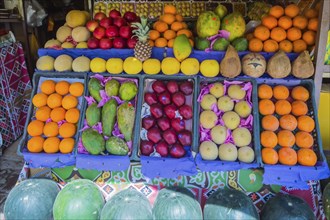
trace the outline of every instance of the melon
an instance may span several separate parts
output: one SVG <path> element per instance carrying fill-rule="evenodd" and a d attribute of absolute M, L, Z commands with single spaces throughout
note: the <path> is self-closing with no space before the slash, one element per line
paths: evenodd
<path fill-rule="evenodd" d="M 65 43 L 62 43 L 61 47 L 63 48 L 70 49 L 74 48 L 75 47 L 72 43 L 68 42 L 63 42 Z"/>
<path fill-rule="evenodd" d="M 188 189 L 180 187 L 168 187 L 160 190 L 155 201 L 153 209 L 153 215 L 154 219 L 192 219 L 196 220 L 199 219 L 203 219 L 203 216 L 200 204 L 195 198 L 194 196 Z"/>
<path fill-rule="evenodd" d="M 85 27 L 77 27 L 72 30 L 72 37 L 74 41 L 79 42 L 85 42 L 90 38 L 90 34 L 89 30 Z"/>
<path fill-rule="evenodd" d="M 91 220 L 100 218 L 100 214 L 105 202 L 102 194 L 98 187 L 91 181 L 86 179 L 77 179 L 67 184 L 60 192 L 56 198 L 53 208 L 53 216 L 55 220 L 60 219 L 73 219 L 71 220 L 80 219 L 89 219 Z"/>
<path fill-rule="evenodd" d="M 76 48 L 83 49 L 88 48 L 87 42 L 79 42 L 76 46 Z"/>
<path fill-rule="evenodd" d="M 57 30 L 56 35 L 56 37 L 58 41 L 62 42 L 62 43 L 66 41 L 67 38 L 71 36 L 72 29 L 70 27 L 66 26 L 62 26 Z"/>
<path fill-rule="evenodd" d="M 55 39 L 51 39 L 49 40 L 45 43 L 44 48 L 48 48 L 61 47 L 61 42 Z"/>
<path fill-rule="evenodd" d="M 143 194 L 132 188 L 128 188 L 128 189 L 121 191 L 113 196 L 104 206 L 102 210 L 100 220 L 122 219 L 152 219 L 152 208 L 147 198 Z"/>
<path fill-rule="evenodd" d="M 75 10 L 71 10 L 66 16 L 66 22 L 69 27 L 74 28 L 80 26 L 84 26 L 86 24 L 87 20 L 87 18 L 84 12 L 83 11 Z"/>
<path fill-rule="evenodd" d="M 246 195 L 242 192 L 237 190 L 231 189 L 220 189 L 215 192 L 208 198 L 204 207 L 204 219 L 237 219 L 235 220 L 245 219 L 258 220 L 259 218 L 258 213 L 251 199 Z"/>
<path fill-rule="evenodd" d="M 18 219 L 22 220 L 26 219 L 43 220 L 52 219 L 52 210 L 55 199 L 59 191 L 60 191 L 58 185 L 54 181 L 46 179 L 29 179 L 23 181 L 14 187 L 10 192 L 5 202 L 4 207 L 4 215 L 5 219 Z"/>
<path fill-rule="evenodd" d="M 43 71 L 53 71 L 54 69 L 54 58 L 50 56 L 42 56 L 37 60 L 36 67 L 37 69 Z"/>
<path fill-rule="evenodd" d="M 246 26 L 245 21 L 242 15 L 238 12 L 234 12 L 225 16 L 221 22 L 221 30 L 225 30 L 229 32 L 230 32 L 229 39 L 227 40 L 231 41 L 231 42 L 237 38 L 243 37 L 243 34 L 244 36 Z"/>
<path fill-rule="evenodd" d="M 60 72 L 67 71 L 71 71 L 72 69 L 72 58 L 69 56 L 64 54 L 59 56 L 55 59 L 54 66 L 54 68 L 55 70 Z"/>
<path fill-rule="evenodd" d="M 72 64 L 72 68 L 74 72 L 88 72 L 90 69 L 90 59 L 84 56 L 80 56 L 73 60 Z"/>

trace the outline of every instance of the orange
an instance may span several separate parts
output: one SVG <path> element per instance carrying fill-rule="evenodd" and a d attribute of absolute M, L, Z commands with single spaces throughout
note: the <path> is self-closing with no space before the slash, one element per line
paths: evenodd
<path fill-rule="evenodd" d="M 172 39 L 167 42 L 167 46 L 170 48 L 173 48 L 174 43 L 174 39 Z"/>
<path fill-rule="evenodd" d="M 317 14 L 320 10 L 321 4 L 320 0 L 319 3 L 318 1 L 314 8 L 317 12 Z"/>
<path fill-rule="evenodd" d="M 161 21 L 157 21 L 156 23 L 155 21 L 154 28 L 154 29 L 161 33 L 166 32 L 164 31 L 168 30 L 168 24 L 165 24 L 167 23 Z"/>
<path fill-rule="evenodd" d="M 309 98 L 309 92 L 305 87 L 301 86 L 297 86 L 293 88 L 291 92 L 291 97 L 296 100 L 304 101 L 305 103 Z"/>
<path fill-rule="evenodd" d="M 267 40 L 270 36 L 270 32 L 268 28 L 262 25 L 260 25 L 256 27 L 254 31 L 254 37 L 255 37 L 261 40 L 262 41 L 263 41 Z"/>
<path fill-rule="evenodd" d="M 310 46 L 315 44 L 316 33 L 313 31 L 307 30 L 309 31 L 307 31 L 303 34 L 302 38 L 306 43 L 306 44 Z"/>
<path fill-rule="evenodd" d="M 46 105 L 47 103 L 48 96 L 46 94 L 42 93 L 38 93 L 35 95 L 34 96 L 32 100 L 33 105 L 38 108 Z"/>
<path fill-rule="evenodd" d="M 176 13 L 176 7 L 173 5 L 165 5 L 164 8 L 164 13 L 167 13 L 175 15 Z"/>
<path fill-rule="evenodd" d="M 279 45 L 279 49 L 287 53 L 293 52 L 292 51 L 293 47 L 292 43 L 288 40 L 284 40 L 280 42 Z"/>
<path fill-rule="evenodd" d="M 171 29 L 174 31 L 178 31 L 182 29 L 183 29 L 183 26 L 182 22 L 173 22 L 171 25 Z"/>
<path fill-rule="evenodd" d="M 306 50 L 307 49 L 307 45 L 305 41 L 301 39 L 294 41 L 293 44 L 293 52 L 298 53 L 300 53 Z"/>
<path fill-rule="evenodd" d="M 308 23 L 308 21 L 306 17 L 302 16 L 296 16 L 293 20 L 293 26 L 298 28 L 302 30 L 306 28 Z"/>
<path fill-rule="evenodd" d="M 44 138 L 43 138 L 40 136 L 34 136 L 36 137 L 32 137 L 29 141 L 28 139 L 27 145 L 27 149 L 30 150 L 28 151 L 34 153 L 38 153 L 42 151 L 43 149 Z"/>
<path fill-rule="evenodd" d="M 166 31 L 165 31 L 163 35 L 165 39 L 170 40 L 175 38 L 176 36 L 176 32 L 172 30 L 168 30 Z"/>
<path fill-rule="evenodd" d="M 296 17 L 299 13 L 300 12 L 300 8 L 295 4 L 292 4 L 288 5 L 285 9 L 285 15 L 286 15 L 292 18 Z"/>
<path fill-rule="evenodd" d="M 269 15 L 271 15 L 275 17 L 276 18 L 280 18 L 282 15 L 283 17 L 284 11 L 283 7 L 282 7 L 278 5 L 275 5 L 277 6 L 272 6 L 274 7 L 270 8 Z"/>
<path fill-rule="evenodd" d="M 68 95 L 64 97 L 62 101 L 62 107 L 67 110 L 73 108 L 75 108 L 78 104 L 78 100 L 75 96 L 69 95 Z"/>
<path fill-rule="evenodd" d="M 302 101 L 295 101 L 291 103 L 292 108 L 291 113 L 296 116 L 300 116 L 305 115 L 308 113 L 308 108 L 306 103 Z"/>
<path fill-rule="evenodd" d="M 296 141 L 296 145 L 301 148 L 311 148 L 313 146 L 314 142 L 313 136 L 310 133 L 302 131 L 300 131 L 296 133 L 295 136 Z"/>
<path fill-rule="evenodd" d="M 65 119 L 67 122 L 74 123 L 74 124 L 78 122 L 79 120 L 80 115 L 80 111 L 76 108 L 71 108 L 73 109 L 69 109 L 65 114 Z"/>
<path fill-rule="evenodd" d="M 42 92 L 47 95 L 49 95 L 55 92 L 55 87 L 56 83 L 52 80 L 46 80 L 43 82 L 42 83 L 40 87 L 41 92 Z"/>
<path fill-rule="evenodd" d="M 66 110 L 64 108 L 60 107 L 56 108 L 55 108 L 51 111 L 50 116 L 51 119 L 53 120 L 51 121 L 58 122 L 65 119 Z"/>
<path fill-rule="evenodd" d="M 28 134 L 33 137 L 34 136 L 41 136 L 43 134 L 43 130 L 44 124 L 43 122 L 38 120 L 33 120 L 35 121 L 31 121 L 28 126 L 27 129 Z"/>
<path fill-rule="evenodd" d="M 273 115 L 267 115 L 262 118 L 262 128 L 265 130 L 272 131 L 276 131 L 279 127 L 279 120 Z"/>
<path fill-rule="evenodd" d="M 188 27 L 187 23 L 183 22 L 182 23 L 183 29 L 188 29 Z"/>
<path fill-rule="evenodd" d="M 73 138 L 65 138 L 63 139 L 62 139 L 59 145 L 59 149 L 61 153 L 65 154 L 67 153 L 71 153 L 74 147 L 75 142 Z"/>
<path fill-rule="evenodd" d="M 282 16 L 278 21 L 278 26 L 284 29 L 285 30 L 290 29 L 288 28 L 292 27 L 292 19 L 290 17 L 286 16 Z"/>
<path fill-rule="evenodd" d="M 296 151 L 291 148 L 281 148 L 278 153 L 279 158 L 279 162 L 284 165 L 294 166 L 297 162 L 297 155 Z"/>
<path fill-rule="evenodd" d="M 285 114 L 287 115 L 283 115 L 280 119 L 279 121 L 280 123 L 280 127 L 285 130 L 294 131 L 297 127 L 297 120 L 294 116 L 290 114 Z"/>
<path fill-rule="evenodd" d="M 283 147 L 292 147 L 295 143 L 295 137 L 293 133 L 291 131 L 287 130 L 280 130 L 277 135 L 278 139 L 278 144 Z"/>
<path fill-rule="evenodd" d="M 69 89 L 70 85 L 67 81 L 61 81 L 57 83 L 56 82 L 55 90 L 58 94 L 63 95 L 65 95 L 69 93 Z"/>
<path fill-rule="evenodd" d="M 315 9 L 307 9 L 304 14 L 305 17 L 309 19 L 313 18 L 317 18 L 318 16 L 318 11 Z"/>
<path fill-rule="evenodd" d="M 48 119 L 49 119 L 51 110 L 48 106 L 45 106 L 38 108 L 36 111 L 35 115 L 36 119 L 44 122 Z"/>
<path fill-rule="evenodd" d="M 301 32 L 301 30 L 300 29 L 296 27 L 293 27 L 287 30 L 287 39 L 291 41 L 294 41 L 300 39 L 302 35 Z"/>
<path fill-rule="evenodd" d="M 272 148 L 276 147 L 277 143 L 278 142 L 277 137 L 275 133 L 271 131 L 263 131 L 261 134 L 260 138 L 261 142 L 261 144 L 263 147 Z"/>
<path fill-rule="evenodd" d="M 258 97 L 261 99 L 271 99 L 273 95 L 273 92 L 271 86 L 270 86 L 266 84 L 263 84 L 259 86 L 258 89 Z"/>
<path fill-rule="evenodd" d="M 76 97 L 82 96 L 84 91 L 84 87 L 83 83 L 78 82 L 74 82 L 76 83 L 72 83 L 70 86 L 69 91 L 70 94 Z"/>
<path fill-rule="evenodd" d="M 262 25 L 266 27 L 270 30 L 275 27 L 277 26 L 277 20 L 274 16 L 270 15 L 265 15 L 267 16 L 262 17 Z"/>
<path fill-rule="evenodd" d="M 194 47 L 194 42 L 190 37 L 189 41 L 192 48 Z"/>
<path fill-rule="evenodd" d="M 176 21 L 182 22 L 183 21 L 183 17 L 179 14 L 177 14 L 175 15 Z"/>
<path fill-rule="evenodd" d="M 275 106 L 273 102 L 271 100 L 267 99 L 264 99 L 259 101 L 259 110 L 260 114 L 264 115 L 268 115 L 273 114 L 275 110 Z"/>
<path fill-rule="evenodd" d="M 180 30 L 177 32 L 177 36 L 184 34 L 189 38 L 193 37 L 192 36 L 192 32 L 191 31 L 186 29 L 181 29 L 183 30 Z"/>
<path fill-rule="evenodd" d="M 152 47 L 154 47 L 154 41 L 153 40 L 149 40 L 149 45 Z"/>
<path fill-rule="evenodd" d="M 298 120 L 298 129 L 302 131 L 311 132 L 313 131 L 315 127 L 315 123 L 313 119 L 309 116 L 305 116 L 307 115 L 303 116 L 299 116 L 297 120 Z"/>
<path fill-rule="evenodd" d="M 43 150 L 47 153 L 57 153 L 59 149 L 60 139 L 57 137 L 50 137 L 46 139 L 43 144 Z"/>
<path fill-rule="evenodd" d="M 160 37 L 160 33 L 156 30 L 150 30 L 149 35 L 150 40 L 155 40 Z"/>
<path fill-rule="evenodd" d="M 175 15 L 167 13 L 166 13 L 160 17 L 160 20 L 170 25 L 175 21 Z"/>
<path fill-rule="evenodd" d="M 261 52 L 263 48 L 263 43 L 260 39 L 256 38 L 252 38 L 249 42 L 249 50 L 253 52 Z"/>
<path fill-rule="evenodd" d="M 249 42 L 253 37 L 254 39 L 254 34 L 251 32 L 252 33 L 248 33 L 246 36 L 246 38 Z"/>
<path fill-rule="evenodd" d="M 265 52 L 274 52 L 278 51 L 279 46 L 278 43 L 274 40 L 269 39 L 264 42 L 264 46 L 263 47 Z"/>
<path fill-rule="evenodd" d="M 265 164 L 270 164 L 272 165 L 277 164 L 278 160 L 278 155 L 276 151 L 277 150 L 275 150 L 271 148 L 263 148 L 262 151 L 262 159 Z"/>
<path fill-rule="evenodd" d="M 48 122 L 50 123 L 46 123 L 44 126 L 43 130 L 43 134 L 47 137 L 54 137 L 58 135 L 58 124 L 55 122 Z"/>
<path fill-rule="evenodd" d="M 307 29 L 309 30 L 316 31 L 318 30 L 318 18 L 311 18 L 308 23 Z"/>
<path fill-rule="evenodd" d="M 272 39 L 278 42 L 282 42 L 281 41 L 286 39 L 286 32 L 283 28 L 279 27 L 276 27 L 272 29 L 271 32 L 270 36 L 271 38 Z"/>
<path fill-rule="evenodd" d="M 290 102 L 289 102 L 286 100 L 278 100 L 275 104 L 275 110 L 278 115 L 285 115 L 290 113 L 291 111 L 291 106 Z"/>
<path fill-rule="evenodd" d="M 61 137 L 66 138 L 73 137 L 75 135 L 76 131 L 76 126 L 74 124 L 66 122 L 67 123 L 62 124 L 59 129 L 59 134 Z"/>
<path fill-rule="evenodd" d="M 158 38 L 155 42 L 155 46 L 158 47 L 166 47 L 167 43 L 167 40 L 164 38 Z"/>
<path fill-rule="evenodd" d="M 283 100 L 288 98 L 289 96 L 289 89 L 286 87 L 282 85 L 278 85 L 273 88 L 273 95 L 275 99 L 279 100 Z"/>
<path fill-rule="evenodd" d="M 301 149 L 299 150 L 298 151 L 298 163 L 305 166 L 314 166 L 317 162 L 317 157 L 314 151 L 310 149 Z"/>
<path fill-rule="evenodd" d="M 60 107 L 62 104 L 62 96 L 56 93 L 53 94 L 52 94 L 48 97 L 47 101 L 47 105 L 51 108 L 54 109 L 52 108 Z"/>

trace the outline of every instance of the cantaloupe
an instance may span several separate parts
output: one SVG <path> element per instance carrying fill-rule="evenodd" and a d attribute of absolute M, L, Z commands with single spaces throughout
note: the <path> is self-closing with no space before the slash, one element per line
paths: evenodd
<path fill-rule="evenodd" d="M 56 35 L 57 40 L 63 43 L 69 36 L 71 36 L 72 29 L 70 27 L 66 26 L 62 26 L 57 30 Z"/>
<path fill-rule="evenodd" d="M 50 56 L 43 56 L 41 57 L 37 60 L 36 67 L 38 70 L 45 71 L 53 71 L 54 69 L 54 60 L 56 60 L 52 57 Z"/>
<path fill-rule="evenodd" d="M 90 69 L 90 59 L 84 56 L 80 56 L 73 60 L 72 64 L 72 68 L 74 72 L 88 72 Z"/>
<path fill-rule="evenodd" d="M 74 41 L 79 42 L 83 42 L 87 41 L 90 37 L 90 33 L 88 29 L 85 27 L 77 27 L 72 30 L 72 37 Z"/>
<path fill-rule="evenodd" d="M 54 68 L 55 70 L 60 72 L 67 71 L 71 71 L 72 69 L 72 58 L 69 56 L 64 54 L 59 56 L 55 59 L 54 66 Z"/>
<path fill-rule="evenodd" d="M 75 47 L 72 43 L 68 42 L 63 42 L 65 43 L 62 43 L 61 47 L 64 48 L 71 49 L 69 48 L 74 48 Z"/>
<path fill-rule="evenodd" d="M 55 39 L 51 39 L 49 40 L 45 43 L 44 48 L 50 48 L 57 47 L 61 47 L 61 42 Z"/>
<path fill-rule="evenodd" d="M 75 10 L 71 10 L 66 16 L 66 22 L 69 27 L 74 28 L 80 26 L 84 26 L 86 24 L 87 20 L 87 18 L 84 12 L 83 11 Z"/>

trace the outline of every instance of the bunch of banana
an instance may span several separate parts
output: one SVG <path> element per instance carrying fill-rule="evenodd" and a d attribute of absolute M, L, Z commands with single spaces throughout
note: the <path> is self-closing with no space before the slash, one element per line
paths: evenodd
<path fill-rule="evenodd" d="M 149 6 L 149 18 L 156 18 L 162 15 L 163 11 L 163 4 L 159 2 L 154 2 L 156 3 L 150 3 Z"/>
<path fill-rule="evenodd" d="M 106 13 L 107 11 L 107 4 L 105 2 L 101 1 L 97 2 L 95 2 L 94 5 L 94 14 L 98 13 L 96 12 L 101 12 Z"/>
<path fill-rule="evenodd" d="M 148 9 L 149 7 L 148 3 L 139 3 L 137 4 L 136 5 L 136 14 L 141 17 L 144 16 L 148 17 Z"/>

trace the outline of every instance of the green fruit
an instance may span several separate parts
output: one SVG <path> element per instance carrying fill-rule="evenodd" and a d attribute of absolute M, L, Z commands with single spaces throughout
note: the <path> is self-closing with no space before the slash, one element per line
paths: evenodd
<path fill-rule="evenodd" d="M 129 101 L 135 97 L 138 91 L 138 89 L 135 83 L 130 81 L 129 81 L 122 83 L 119 90 L 119 96 L 122 100 L 127 101 Z"/>
<path fill-rule="evenodd" d="M 127 102 L 126 102 L 119 106 L 119 107 L 117 110 L 117 119 L 118 127 L 121 133 L 123 134 L 126 141 L 131 141 L 132 139 L 132 135 L 134 126 L 135 116 L 135 109 L 132 105 Z"/>
<path fill-rule="evenodd" d="M 180 62 L 187 58 L 191 54 L 192 50 L 192 48 L 188 38 L 186 35 L 182 34 L 182 35 L 177 36 L 174 41 L 173 48 L 173 52 L 176 59 Z"/>
<path fill-rule="evenodd" d="M 214 12 L 210 11 L 205 11 L 199 15 L 197 22 L 197 35 L 202 38 L 204 38 L 212 36 L 218 33 L 220 26 L 220 20 L 218 16 Z"/>
<path fill-rule="evenodd" d="M 237 51 L 246 51 L 248 47 L 248 42 L 246 38 L 242 37 L 240 38 L 238 38 L 233 41 L 232 44 Z"/>
<path fill-rule="evenodd" d="M 127 155 L 129 151 L 129 149 L 125 141 L 120 138 L 113 136 L 106 141 L 106 149 L 110 154 L 117 155 Z"/>
<path fill-rule="evenodd" d="M 84 146 L 89 153 L 93 155 L 97 155 L 104 151 L 105 149 L 105 141 L 102 135 L 97 132 L 96 130 L 90 128 L 82 132 L 82 142 Z"/>
<path fill-rule="evenodd" d="M 90 94 L 97 102 L 101 101 L 100 90 L 104 89 L 103 88 L 100 81 L 99 80 L 95 78 L 91 78 L 88 83 L 88 89 Z"/>
<path fill-rule="evenodd" d="M 112 133 L 116 119 L 116 115 L 117 107 L 118 105 L 116 100 L 114 99 L 110 99 L 102 108 L 102 128 L 103 134 L 109 137 L 113 134 Z"/>
<path fill-rule="evenodd" d="M 105 85 L 105 91 L 106 93 L 109 97 L 114 96 L 118 96 L 120 85 L 120 84 L 117 80 L 113 79 L 109 80 Z"/>
<path fill-rule="evenodd" d="M 225 30 L 230 32 L 230 35 L 228 40 L 231 42 L 237 38 L 241 37 L 244 35 L 245 31 L 245 21 L 242 15 L 238 12 L 234 12 L 234 13 L 229 14 L 223 18 L 221 25 L 221 30 Z"/>
<path fill-rule="evenodd" d="M 196 49 L 199 50 L 204 50 L 210 47 L 210 41 L 205 38 L 196 37 L 195 40 Z"/>
<path fill-rule="evenodd" d="M 87 124 L 91 127 L 100 122 L 101 116 L 101 109 L 97 107 L 97 105 L 96 103 L 92 103 L 91 105 L 87 107 L 86 112 L 86 118 Z"/>
<path fill-rule="evenodd" d="M 223 5 L 219 4 L 215 10 L 215 12 L 219 17 L 221 20 L 227 13 L 227 8 Z"/>
<path fill-rule="evenodd" d="M 228 46 L 230 43 L 229 41 L 224 38 L 220 38 L 216 40 L 213 45 L 212 50 L 217 51 L 222 51 L 226 50 Z"/>

